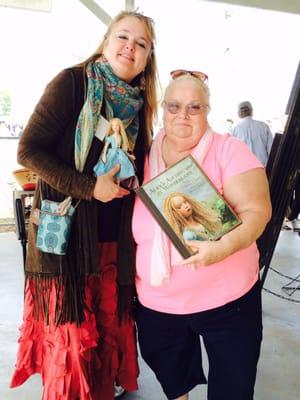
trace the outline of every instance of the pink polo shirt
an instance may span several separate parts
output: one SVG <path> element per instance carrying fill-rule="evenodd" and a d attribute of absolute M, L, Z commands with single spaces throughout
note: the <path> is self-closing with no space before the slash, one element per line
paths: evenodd
<path fill-rule="evenodd" d="M 187 266 L 172 266 L 170 279 L 166 280 L 159 286 L 153 286 L 150 282 L 150 266 L 152 247 L 154 236 L 154 221 L 152 216 L 137 196 L 134 208 L 132 225 L 134 238 L 137 244 L 136 269 L 136 285 L 139 301 L 148 308 L 167 313 L 184 314 L 198 312 L 221 306 L 242 296 L 252 287 L 257 280 L 259 271 L 258 260 L 259 254 L 255 243 L 244 249 L 237 252 L 218 263 L 205 267 L 199 267 L 194 270 Z M 202 167 L 222 195 L 223 191 L 223 183 L 231 177 L 257 167 L 264 168 L 244 143 L 228 135 L 222 135 L 214 133 L 213 141 L 208 151 Z M 145 181 L 149 179 L 149 168 L 145 164 Z"/>

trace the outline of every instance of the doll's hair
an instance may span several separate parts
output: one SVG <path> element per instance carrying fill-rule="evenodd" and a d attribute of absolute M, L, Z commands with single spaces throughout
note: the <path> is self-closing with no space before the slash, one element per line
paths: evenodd
<path fill-rule="evenodd" d="M 112 126 L 114 122 L 118 124 L 119 128 L 119 132 L 121 136 L 122 140 L 122 143 L 121 148 L 125 151 L 127 152 L 130 148 L 128 139 L 124 126 L 123 122 L 118 118 L 112 118 L 109 122 L 109 124 L 107 128 L 105 136 L 109 136 L 113 134 L 114 133 L 112 127 Z"/>

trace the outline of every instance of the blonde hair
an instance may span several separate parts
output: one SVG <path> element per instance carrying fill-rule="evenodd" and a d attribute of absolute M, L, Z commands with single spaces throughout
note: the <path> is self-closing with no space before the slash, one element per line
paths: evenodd
<path fill-rule="evenodd" d="M 122 140 L 121 148 L 126 152 L 131 149 L 130 148 L 128 139 L 127 134 L 124 127 L 123 122 L 118 118 L 115 118 L 111 119 L 107 128 L 105 136 L 109 136 L 113 134 L 114 132 L 112 128 L 112 124 L 115 122 L 118 123 L 119 129 L 120 127 L 119 132 L 121 136 Z"/>
<path fill-rule="evenodd" d="M 210 92 L 207 84 L 200 79 L 188 73 L 171 80 L 166 88 L 164 93 L 163 102 L 167 100 L 169 92 L 176 84 L 183 81 L 187 81 L 191 82 L 200 89 L 200 91 L 204 94 L 205 98 L 205 104 L 208 106 L 207 111 L 208 113 L 210 109 Z"/>
<path fill-rule="evenodd" d="M 200 224 L 209 231 L 212 232 L 221 229 L 222 225 L 219 217 L 216 212 L 209 207 L 202 203 L 201 203 L 190 196 L 180 192 L 172 192 L 165 198 L 163 206 L 163 211 L 168 222 L 172 227 L 178 236 L 182 238 L 183 231 L 185 227 L 189 225 L 187 220 L 180 212 L 175 206 L 173 201 L 174 197 L 181 197 L 191 205 L 192 209 L 192 216 L 195 222 Z"/>
<path fill-rule="evenodd" d="M 157 116 L 157 89 L 159 82 L 158 77 L 156 57 L 154 45 L 156 40 L 154 27 L 154 23 L 152 19 L 137 12 L 133 11 L 121 11 L 116 17 L 112 19 L 102 40 L 95 52 L 91 56 L 77 66 L 83 66 L 85 70 L 88 63 L 97 59 L 102 55 L 106 43 L 116 23 L 127 17 L 135 17 L 144 23 L 149 39 L 151 42 L 151 48 L 146 66 L 144 72 L 135 78 L 132 83 L 134 85 L 138 85 L 142 76 L 145 78 L 145 86 L 146 90 L 142 91 L 142 93 L 144 100 L 144 114 L 143 118 L 145 127 L 145 131 L 146 147 L 148 148 L 152 140 L 152 135 L 153 123 Z"/>

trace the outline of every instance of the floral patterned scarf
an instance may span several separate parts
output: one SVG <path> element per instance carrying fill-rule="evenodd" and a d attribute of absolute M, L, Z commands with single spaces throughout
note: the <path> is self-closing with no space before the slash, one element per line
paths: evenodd
<path fill-rule="evenodd" d="M 102 107 L 104 104 L 106 117 L 109 120 L 114 117 L 121 119 L 127 132 L 130 143 L 134 146 L 138 133 L 139 126 L 138 113 L 143 104 L 143 100 L 139 86 L 133 87 L 118 78 L 113 72 L 111 67 L 106 59 L 102 56 L 99 60 L 91 62 L 87 65 L 87 72 L 88 84 L 86 100 L 80 113 L 76 127 L 75 136 L 75 163 L 77 171 L 82 171 L 87 158 L 100 116 Z"/>

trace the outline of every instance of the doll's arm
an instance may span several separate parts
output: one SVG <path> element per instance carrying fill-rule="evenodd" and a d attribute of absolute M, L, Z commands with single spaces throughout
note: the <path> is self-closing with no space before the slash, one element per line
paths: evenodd
<path fill-rule="evenodd" d="M 105 141 L 105 143 L 101 154 L 101 158 L 104 163 L 106 163 L 107 159 L 107 152 L 109 144 L 108 141 Z"/>
<path fill-rule="evenodd" d="M 133 153 L 129 152 L 127 152 L 128 158 L 133 161 L 136 159 L 136 158 Z"/>

